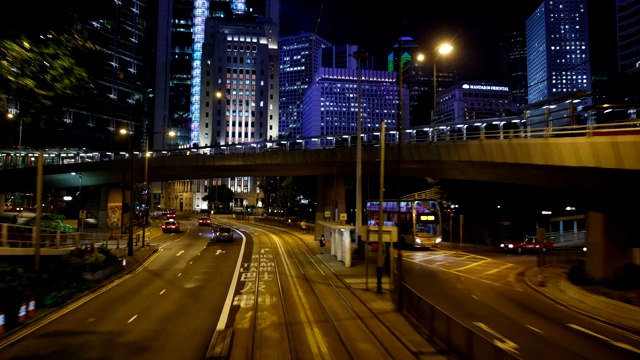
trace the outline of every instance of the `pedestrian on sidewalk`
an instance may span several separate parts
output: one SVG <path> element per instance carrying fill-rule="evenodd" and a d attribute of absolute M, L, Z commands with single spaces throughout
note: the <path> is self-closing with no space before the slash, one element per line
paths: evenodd
<path fill-rule="evenodd" d="M 324 234 L 323 234 L 319 237 L 320 253 L 321 254 L 323 254 L 323 248 L 325 247 L 326 243 Z"/>

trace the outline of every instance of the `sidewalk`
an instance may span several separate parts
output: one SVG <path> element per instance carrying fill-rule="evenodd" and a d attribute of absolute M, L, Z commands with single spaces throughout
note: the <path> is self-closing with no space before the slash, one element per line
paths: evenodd
<path fill-rule="evenodd" d="M 376 253 L 371 253 L 367 260 L 352 260 L 352 266 L 346 268 L 343 261 L 339 261 L 335 255 L 331 255 L 332 241 L 326 241 L 326 247 L 320 250 L 319 242 L 313 234 L 303 234 L 296 232 L 295 234 L 306 242 L 311 249 L 317 249 L 319 259 L 347 284 L 362 301 L 375 315 L 382 322 L 404 342 L 419 359 L 452 359 L 451 354 L 443 345 L 439 350 L 436 339 L 431 340 L 437 345 L 429 342 L 430 336 L 417 331 L 415 325 L 407 318 L 397 311 L 392 299 L 391 286 L 388 275 L 384 274 L 380 282 L 381 293 L 376 292 L 378 287 Z"/>

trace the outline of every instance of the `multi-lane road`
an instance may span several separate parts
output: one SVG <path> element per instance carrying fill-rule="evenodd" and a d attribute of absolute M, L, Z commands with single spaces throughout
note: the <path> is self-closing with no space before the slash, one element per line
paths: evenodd
<path fill-rule="evenodd" d="M 532 255 L 516 255 L 482 251 L 472 253 L 449 250 L 424 252 L 405 252 L 403 262 L 406 267 L 404 274 L 406 283 L 437 307 L 477 333 L 489 339 L 515 356 L 524 359 L 637 359 L 640 355 L 640 338 L 634 335 L 582 316 L 539 295 L 525 284 L 523 278 L 524 270 L 536 265 L 536 257 Z"/>
<path fill-rule="evenodd" d="M 150 229 L 160 249 L 140 268 L 39 321 L 0 341 L 0 359 L 196 359 L 211 358 L 252 359 L 258 358 L 291 359 L 397 359 L 422 358 L 377 317 L 335 273 L 329 270 L 317 255 L 318 250 L 289 231 L 215 217 L 212 228 L 222 223 L 235 229 L 232 243 L 215 243 L 210 227 L 198 226 L 196 215 L 191 218 L 180 217 L 182 232 L 163 235 L 157 227 Z M 434 305 L 475 332 L 489 339 L 515 357 L 525 359 L 602 359 L 637 359 L 640 354 L 640 340 L 637 336 L 612 328 L 576 314 L 545 299 L 526 287 L 522 278 L 523 270 L 535 264 L 535 257 L 511 255 L 495 252 L 470 253 L 444 249 L 428 251 L 403 251 L 404 281 Z"/>

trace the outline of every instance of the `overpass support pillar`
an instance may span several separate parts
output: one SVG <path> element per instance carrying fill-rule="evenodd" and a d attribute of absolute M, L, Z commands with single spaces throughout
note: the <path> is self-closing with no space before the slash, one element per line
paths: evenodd
<path fill-rule="evenodd" d="M 640 246 L 640 230 L 637 225 L 637 218 L 638 214 L 620 211 L 618 206 L 613 206 L 611 211 L 587 211 L 586 216 L 586 245 L 588 250 L 586 256 L 585 269 L 587 277 L 600 281 L 619 279 L 624 276 L 624 265 L 638 260 L 638 253 Z"/>
<path fill-rule="evenodd" d="M 346 212 L 346 207 L 345 184 L 344 177 L 335 175 L 333 176 L 323 176 L 319 177 L 317 185 L 317 197 L 318 201 L 316 213 L 316 222 L 320 220 L 339 222 L 339 215 Z M 330 214 L 329 218 L 325 217 L 325 214 Z M 323 232 L 321 230 L 318 235 Z"/>
<path fill-rule="evenodd" d="M 340 214 L 346 213 L 346 205 L 345 184 L 344 177 L 337 175 L 331 176 L 319 176 L 317 186 L 317 204 L 315 220 L 316 225 L 314 235 L 316 239 L 326 231 L 325 226 L 322 222 L 335 224 L 336 226 L 341 225 Z M 344 260 L 346 266 L 350 266 L 351 258 L 351 251 L 342 251 L 345 249 L 350 250 L 350 233 L 343 234 L 337 228 L 330 228 L 331 232 L 327 240 L 331 242 L 331 254 L 338 256 L 338 260 Z M 346 238 L 348 242 L 346 247 L 344 243 Z"/>

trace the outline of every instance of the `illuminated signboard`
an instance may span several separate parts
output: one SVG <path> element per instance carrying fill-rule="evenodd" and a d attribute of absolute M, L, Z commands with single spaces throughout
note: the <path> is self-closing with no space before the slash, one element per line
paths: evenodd
<path fill-rule="evenodd" d="M 489 85 L 469 84 L 463 84 L 462 87 L 463 89 L 480 90 L 485 90 L 504 91 L 509 91 L 509 88 L 504 86 Z"/>
<path fill-rule="evenodd" d="M 425 221 L 433 221 L 435 220 L 435 216 L 433 215 L 421 215 L 420 218 L 420 220 Z"/>

